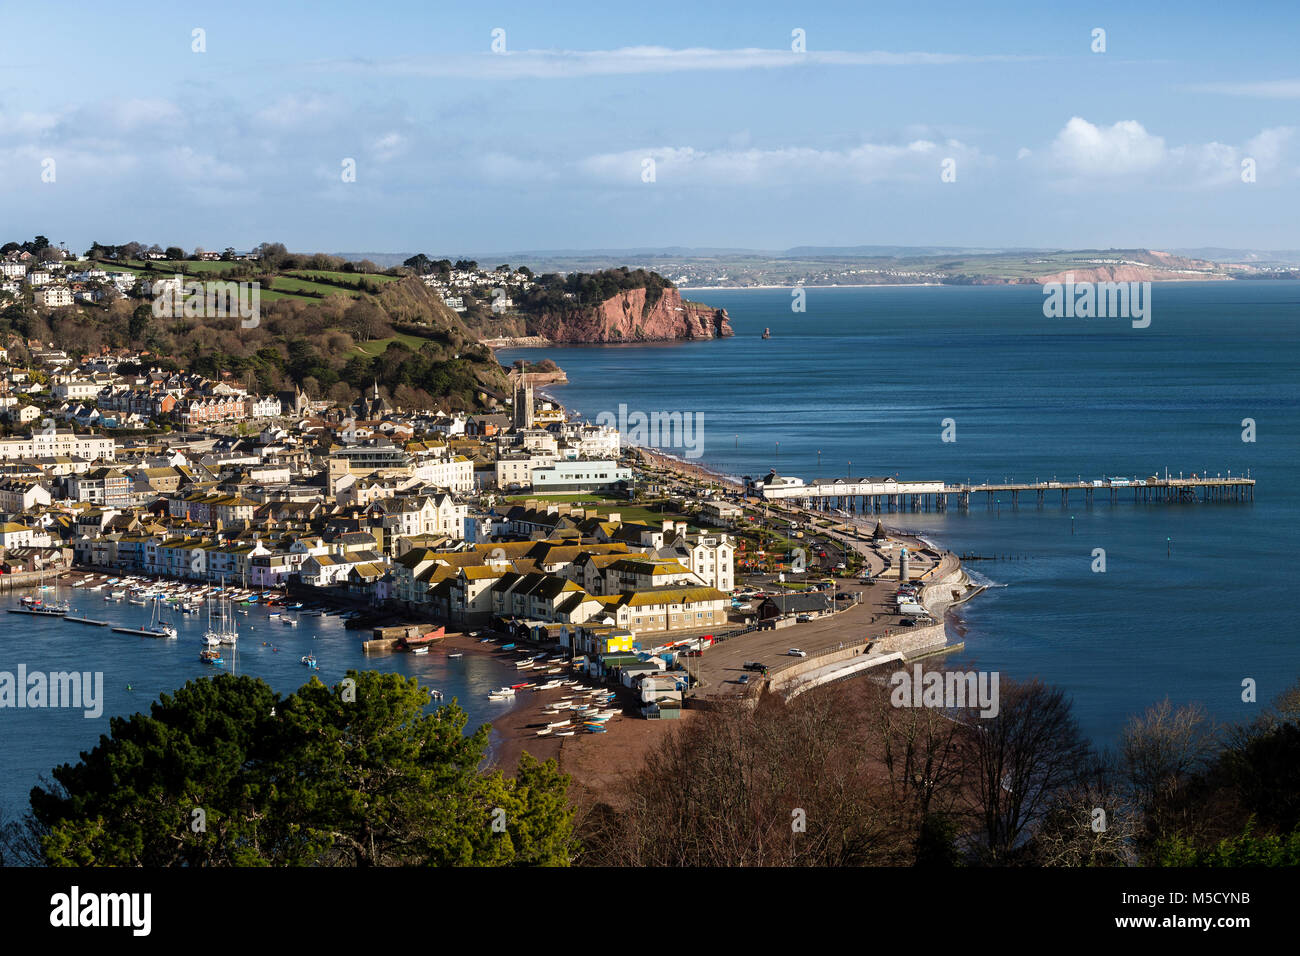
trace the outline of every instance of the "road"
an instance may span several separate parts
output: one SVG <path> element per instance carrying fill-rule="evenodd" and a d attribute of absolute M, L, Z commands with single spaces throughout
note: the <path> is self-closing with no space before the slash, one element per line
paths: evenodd
<path fill-rule="evenodd" d="M 737 683 L 737 678 L 747 673 L 742 666 L 746 661 L 757 661 L 768 665 L 771 675 L 804 659 L 787 655 L 792 646 L 806 651 L 810 657 L 835 650 L 846 644 L 879 637 L 903 629 L 895 602 L 896 582 L 882 581 L 863 586 L 855 581 L 840 580 L 841 592 L 860 596 L 859 602 L 840 612 L 802 624 L 795 624 L 779 629 L 754 631 L 719 643 L 704 652 L 700 657 L 688 659 L 690 672 L 703 683 L 696 690 L 697 696 L 706 698 L 733 697 L 746 693 L 750 686 Z M 754 671 L 750 681 L 758 681 L 759 675 Z"/>

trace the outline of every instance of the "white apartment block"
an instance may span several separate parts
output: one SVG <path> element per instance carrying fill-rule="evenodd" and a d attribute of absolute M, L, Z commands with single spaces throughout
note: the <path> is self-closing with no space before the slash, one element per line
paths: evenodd
<path fill-rule="evenodd" d="M 74 301 L 72 291 L 66 286 L 50 286 L 36 290 L 34 297 L 36 305 L 48 308 L 71 306 Z"/>
<path fill-rule="evenodd" d="M 70 457 L 90 461 L 96 460 L 115 461 L 115 446 L 113 438 L 90 434 L 79 434 L 66 429 L 49 432 L 35 431 L 28 435 L 0 439 L 0 461 L 39 458 Z"/>

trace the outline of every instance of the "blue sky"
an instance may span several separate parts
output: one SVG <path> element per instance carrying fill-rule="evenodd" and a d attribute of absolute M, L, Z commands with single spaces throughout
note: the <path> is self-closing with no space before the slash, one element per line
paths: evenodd
<path fill-rule="evenodd" d="M 42 233 L 71 247 L 134 240 L 214 248 L 280 241 L 299 251 L 423 251 L 454 256 L 523 250 L 678 246 L 777 249 L 798 245 L 1110 246 L 1300 248 L 1294 213 L 1300 206 L 1300 6 L 1288 3 L 1236 6 L 1193 2 L 1136 12 L 1130 3 L 1026 4 L 601 4 L 233 3 L 205 6 L 158 3 L 9 6 L 0 42 L 0 208 L 7 239 Z M 1092 53 L 1094 28 L 1105 29 L 1106 52 Z M 795 29 L 804 31 L 806 52 L 791 50 Z M 491 50 L 495 29 L 504 30 L 504 54 Z M 203 29 L 206 52 L 193 52 L 195 28 Z M 1254 161 L 1255 182 L 1241 181 L 1245 160 Z M 355 161 L 355 182 L 343 182 L 343 163 Z"/>

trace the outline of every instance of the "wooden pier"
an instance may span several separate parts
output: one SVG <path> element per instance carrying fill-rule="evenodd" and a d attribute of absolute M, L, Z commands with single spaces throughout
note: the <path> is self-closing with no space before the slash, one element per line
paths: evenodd
<path fill-rule="evenodd" d="M 1130 500 L 1134 503 L 1236 503 L 1253 501 L 1255 479 L 1247 477 L 1204 477 L 1194 476 L 1105 481 L 1075 481 L 1013 482 L 977 484 L 897 481 L 877 478 L 820 480 L 806 486 L 798 479 L 781 479 L 772 487 L 765 482 L 750 489 L 766 500 L 784 501 L 806 509 L 868 513 L 969 510 L 973 503 L 983 502 L 988 510 L 1000 509 L 1004 504 L 1014 511 L 1031 502 L 1038 510 L 1050 503 L 1069 509 L 1074 501 L 1091 508 L 1099 499 L 1115 504 Z"/>

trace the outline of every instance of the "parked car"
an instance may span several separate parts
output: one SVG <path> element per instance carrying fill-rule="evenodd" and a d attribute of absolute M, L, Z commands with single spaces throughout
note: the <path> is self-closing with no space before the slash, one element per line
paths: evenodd
<path fill-rule="evenodd" d="M 747 673 L 737 678 L 737 683 L 742 684 L 748 684 L 750 677 Z"/>
<path fill-rule="evenodd" d="M 811 621 L 810 615 L 805 614 L 801 614 L 796 616 L 796 623 L 807 623 Z"/>
<path fill-rule="evenodd" d="M 807 652 L 798 648 L 790 648 L 787 652 L 787 656 L 793 656 L 802 658 L 807 656 Z"/>
<path fill-rule="evenodd" d="M 751 671 L 759 670 L 764 666 L 761 662 L 751 661 L 747 661 L 742 666 L 744 670 Z"/>

